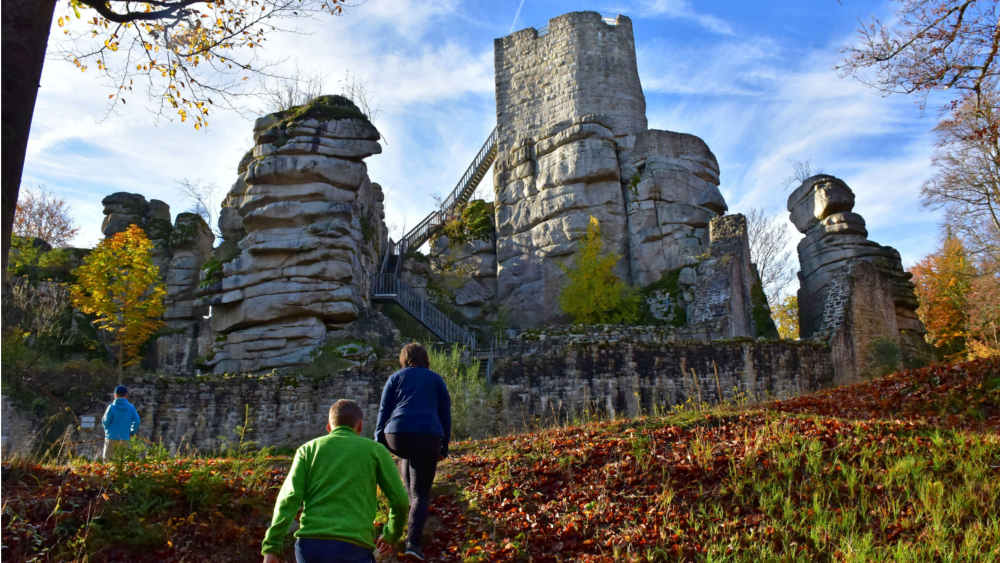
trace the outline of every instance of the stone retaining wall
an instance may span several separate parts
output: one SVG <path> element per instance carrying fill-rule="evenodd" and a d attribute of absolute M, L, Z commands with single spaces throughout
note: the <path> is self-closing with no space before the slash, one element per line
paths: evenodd
<path fill-rule="evenodd" d="M 503 421 L 514 428 L 536 420 L 574 420 L 590 415 L 612 417 L 659 413 L 688 402 L 716 404 L 722 400 L 793 396 L 832 386 L 835 375 L 830 348 L 810 342 L 770 341 L 715 341 L 710 343 L 677 340 L 675 334 L 640 329 L 537 338 L 520 338 L 501 347 L 504 358 L 496 361 L 492 381 L 503 389 Z"/>

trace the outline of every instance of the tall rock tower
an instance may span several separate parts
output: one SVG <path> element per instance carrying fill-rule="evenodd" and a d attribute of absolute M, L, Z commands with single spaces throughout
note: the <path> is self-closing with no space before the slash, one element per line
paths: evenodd
<path fill-rule="evenodd" d="M 647 130 L 645 100 L 638 74 L 631 20 L 623 15 L 608 19 L 595 12 L 577 12 L 556 17 L 541 29 L 528 28 L 495 41 L 498 154 L 494 172 L 497 238 L 497 287 L 499 304 L 508 310 L 511 326 L 519 328 L 544 326 L 569 320 L 558 308 L 558 294 L 567 281 L 565 272 L 592 216 L 599 220 L 605 250 L 622 255 L 617 272 L 642 288 L 658 281 L 668 271 L 692 264 L 709 246 L 709 221 L 727 210 L 719 189 L 719 168 L 714 156 L 702 140 L 682 133 Z"/>

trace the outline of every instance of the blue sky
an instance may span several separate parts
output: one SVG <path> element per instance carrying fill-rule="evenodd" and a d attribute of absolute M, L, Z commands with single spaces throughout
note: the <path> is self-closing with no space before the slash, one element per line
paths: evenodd
<path fill-rule="evenodd" d="M 434 207 L 433 196 L 448 194 L 494 125 L 493 39 L 570 11 L 587 10 L 628 15 L 633 23 L 650 127 L 690 133 L 703 138 L 719 159 L 723 193 L 733 213 L 754 205 L 786 217 L 785 202 L 790 191 L 781 184 L 792 172 L 790 161 L 812 160 L 812 168 L 844 178 L 858 196 L 856 211 L 866 218 L 872 240 L 896 247 L 909 265 L 936 246 L 939 214 L 920 208 L 919 187 L 929 176 L 936 111 L 921 114 L 912 97 L 879 95 L 852 79 L 840 79 L 834 71 L 841 46 L 853 42 L 859 18 L 888 15 L 886 1 L 822 0 L 717 1 L 653 0 L 606 2 L 519 0 L 369 0 L 338 18 L 299 21 L 301 34 L 272 37 L 265 56 L 306 74 L 324 74 L 331 94 L 346 71 L 365 80 L 384 111 L 375 123 L 385 137 L 382 154 L 368 158 L 370 176 L 388 191 L 388 222 L 398 230 L 414 225 Z M 101 199 L 114 191 L 128 191 L 167 201 L 175 214 L 188 208 L 173 183 L 184 178 L 220 184 L 220 196 L 233 183 L 237 161 L 250 145 L 253 114 L 215 113 L 207 130 L 196 132 L 189 124 L 155 118 L 138 97 L 106 119 L 108 90 L 95 73 L 83 73 L 61 60 L 48 60 L 43 75 L 24 172 L 25 184 L 41 183 L 68 200 L 82 230 L 75 244 L 88 247 L 100 239 Z M 492 194 L 491 178 L 486 178 L 480 192 Z"/>

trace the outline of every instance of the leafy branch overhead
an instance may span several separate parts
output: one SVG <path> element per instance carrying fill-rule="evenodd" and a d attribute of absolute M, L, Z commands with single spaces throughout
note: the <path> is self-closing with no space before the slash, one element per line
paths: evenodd
<path fill-rule="evenodd" d="M 112 104 L 123 103 L 134 90 L 136 80 L 143 81 L 149 100 L 159 102 L 158 113 L 165 116 L 176 111 L 182 122 L 191 118 L 196 129 L 205 126 L 212 106 L 221 105 L 237 110 L 237 98 L 251 93 L 244 84 L 252 74 L 270 76 L 267 64 L 258 63 L 258 49 L 275 31 L 295 31 L 278 27 L 282 20 L 322 14 L 341 15 L 343 0 L 163 0 L 144 2 L 128 0 L 69 0 L 66 15 L 58 17 L 57 24 L 63 31 L 63 40 L 55 51 L 84 71 L 93 66 L 110 80 L 115 91 L 108 96 Z"/>
<path fill-rule="evenodd" d="M 996 0 L 894 0 L 893 19 L 884 22 L 876 17 L 859 30 L 858 43 L 842 50 L 846 58 L 837 69 L 844 75 L 853 76 L 884 93 L 920 94 L 923 106 L 930 91 L 956 89 L 978 99 L 986 88 L 996 81 L 998 74 L 997 56 L 1000 45 L 1000 30 Z M 875 76 L 866 75 L 867 69 L 875 69 Z"/>

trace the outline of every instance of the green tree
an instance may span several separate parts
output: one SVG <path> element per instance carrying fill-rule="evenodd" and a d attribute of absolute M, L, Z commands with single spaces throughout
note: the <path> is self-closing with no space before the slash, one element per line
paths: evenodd
<path fill-rule="evenodd" d="M 587 233 L 575 253 L 572 267 L 560 266 L 568 275 L 570 281 L 562 290 L 559 297 L 559 304 L 563 311 L 573 316 L 575 322 L 579 324 L 628 324 L 637 322 L 641 318 L 640 305 L 641 300 L 638 293 L 614 273 L 614 269 L 621 256 L 615 253 L 602 254 L 602 242 L 599 221 L 591 215 Z"/>
<path fill-rule="evenodd" d="M 164 312 L 163 301 L 166 291 L 151 257 L 153 246 L 141 228 L 131 225 L 127 230 L 105 239 L 88 255 L 86 264 L 77 269 L 78 282 L 72 286 L 73 305 L 85 313 L 95 315 L 98 329 L 112 333 L 117 349 L 119 370 L 138 361 L 140 347 L 164 324 L 159 318 Z"/>
<path fill-rule="evenodd" d="M 799 338 L 799 317 L 797 296 L 793 295 L 788 295 L 773 309 L 773 317 L 781 338 L 796 340 Z"/>

